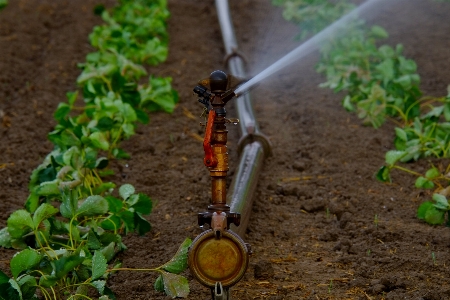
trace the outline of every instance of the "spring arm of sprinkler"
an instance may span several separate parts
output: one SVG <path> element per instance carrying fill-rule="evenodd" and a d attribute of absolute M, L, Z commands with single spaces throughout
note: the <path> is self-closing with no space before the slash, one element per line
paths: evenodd
<path fill-rule="evenodd" d="M 212 137 L 213 131 L 213 127 L 216 114 L 216 112 L 212 109 L 211 109 L 208 114 L 208 118 L 205 133 L 203 144 L 204 151 L 205 155 L 204 159 L 204 163 L 206 167 L 214 167 L 216 166 L 218 162 L 216 158 L 214 157 L 211 144 Z"/>

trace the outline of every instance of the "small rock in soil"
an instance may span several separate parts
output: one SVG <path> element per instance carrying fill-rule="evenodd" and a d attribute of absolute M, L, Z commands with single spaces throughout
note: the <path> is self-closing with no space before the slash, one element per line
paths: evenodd
<path fill-rule="evenodd" d="M 371 287 L 371 292 L 374 294 L 379 294 L 386 290 L 386 287 L 384 285 L 380 284 L 376 284 Z"/>
<path fill-rule="evenodd" d="M 302 206 L 301 204 L 302 209 L 303 209 L 308 212 L 315 212 L 324 209 L 326 205 L 326 201 L 322 199 L 309 199 L 311 200 L 307 200 L 303 201 Z"/>
<path fill-rule="evenodd" d="M 254 275 L 255 279 L 268 279 L 273 277 L 274 275 L 274 269 L 271 263 L 272 262 L 270 262 L 266 260 L 261 260 L 256 263 L 254 269 Z"/>
<path fill-rule="evenodd" d="M 301 161 L 297 161 L 295 162 L 294 162 L 293 166 L 292 166 L 294 170 L 301 172 L 305 171 L 307 168 L 307 164 L 305 162 Z"/>
<path fill-rule="evenodd" d="M 349 212 L 344 212 L 341 217 L 339 221 L 339 224 L 341 228 L 345 228 L 345 227 L 349 221 L 350 222 L 353 218 L 353 215 Z"/>
<path fill-rule="evenodd" d="M 330 231 L 327 231 L 323 234 L 318 237 L 319 240 L 322 241 L 328 242 L 329 241 L 337 241 L 338 237 L 339 237 L 339 233 L 338 232 L 333 230 L 328 230 Z"/>

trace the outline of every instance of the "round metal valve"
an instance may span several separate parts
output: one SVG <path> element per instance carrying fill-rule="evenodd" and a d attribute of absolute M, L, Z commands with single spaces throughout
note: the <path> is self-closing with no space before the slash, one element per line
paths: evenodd
<path fill-rule="evenodd" d="M 237 283 L 243 276 L 248 266 L 249 256 L 248 250 L 242 239 L 234 232 L 227 230 L 223 231 L 220 239 L 218 239 L 212 230 L 207 230 L 196 237 L 191 246 L 189 252 L 188 261 L 191 273 L 200 283 L 207 287 L 213 288 L 217 282 L 221 283 L 223 287 L 230 287 Z"/>

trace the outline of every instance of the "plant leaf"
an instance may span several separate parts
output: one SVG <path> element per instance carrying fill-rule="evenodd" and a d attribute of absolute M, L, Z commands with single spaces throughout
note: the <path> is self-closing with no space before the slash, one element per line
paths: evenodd
<path fill-rule="evenodd" d="M 135 229 L 139 235 L 143 235 L 151 230 L 151 224 L 144 218 L 143 218 L 141 214 L 137 212 L 134 213 Z"/>
<path fill-rule="evenodd" d="M 108 209 L 108 202 L 102 196 L 96 195 L 92 195 L 94 196 L 89 196 L 78 208 L 76 212 L 76 215 L 81 216 L 90 216 L 101 215 L 107 213 Z"/>
<path fill-rule="evenodd" d="M 119 193 L 121 197 L 125 200 L 129 198 L 131 195 L 135 193 L 135 188 L 130 184 L 123 184 L 119 189 Z"/>
<path fill-rule="evenodd" d="M 113 213 L 117 213 L 118 212 L 122 209 L 123 205 L 123 202 L 119 199 L 112 196 L 106 196 L 105 198 L 107 201 L 109 206 L 109 210 Z"/>
<path fill-rule="evenodd" d="M 189 247 L 192 243 L 191 239 L 187 238 L 186 238 L 170 261 L 161 266 L 161 268 L 171 273 L 179 274 L 180 273 L 186 269 L 188 265 L 187 260 Z"/>
<path fill-rule="evenodd" d="M 398 127 L 395 128 L 396 135 L 400 140 L 401 138 L 401 140 L 406 142 L 408 140 L 406 131 Z"/>
<path fill-rule="evenodd" d="M 377 181 L 378 180 L 382 182 L 391 182 L 390 173 L 390 169 L 386 166 L 382 166 L 378 171 L 376 174 Z"/>
<path fill-rule="evenodd" d="M 16 211 L 12 213 L 8 219 L 7 224 L 9 233 L 12 238 L 20 238 L 25 234 L 29 232 L 33 229 L 34 225 L 33 221 L 31 217 L 30 213 L 25 210 L 21 209 Z"/>
<path fill-rule="evenodd" d="M 42 221 L 44 221 L 58 212 L 58 209 L 49 204 L 45 203 L 43 203 L 38 207 L 33 216 L 34 228 L 35 229 L 37 229 Z"/>
<path fill-rule="evenodd" d="M 434 225 L 438 225 L 443 223 L 445 218 L 445 215 L 446 211 L 441 210 L 433 206 L 432 206 L 428 208 L 425 214 L 424 220 L 428 223 Z"/>
<path fill-rule="evenodd" d="M 394 164 L 407 154 L 407 152 L 405 151 L 391 150 L 387 152 L 385 158 L 386 163 L 390 166 L 394 165 Z"/>
<path fill-rule="evenodd" d="M 105 290 L 106 281 L 102 280 L 99 280 L 91 282 L 91 285 L 95 287 L 100 294 L 101 295 L 103 295 Z"/>
<path fill-rule="evenodd" d="M 94 147 L 97 148 L 107 151 L 109 148 L 109 143 L 106 137 L 103 132 L 98 131 L 91 134 L 89 137 Z"/>
<path fill-rule="evenodd" d="M 415 187 L 418 188 L 430 189 L 434 187 L 434 183 L 426 178 L 421 176 L 420 177 L 419 176 L 415 182 Z"/>
<path fill-rule="evenodd" d="M 11 237 L 8 231 L 8 227 L 5 227 L 0 230 L 0 247 L 9 248 L 11 248 L 12 247 L 11 242 Z"/>
<path fill-rule="evenodd" d="M 437 208 L 443 210 L 449 210 L 449 205 L 448 201 L 444 195 L 439 194 L 435 193 L 434 195 L 433 193 L 432 199 L 437 202 L 433 205 Z"/>
<path fill-rule="evenodd" d="M 437 168 L 434 167 L 430 169 L 426 172 L 425 177 L 429 179 L 434 179 L 440 176 L 441 174 Z"/>
<path fill-rule="evenodd" d="M 66 103 L 62 103 L 64 102 L 60 103 L 59 104 L 53 116 L 54 116 L 55 120 L 59 121 L 60 122 L 67 116 L 71 109 L 69 105 Z"/>
<path fill-rule="evenodd" d="M 160 292 L 164 292 L 164 284 L 163 280 L 162 275 L 159 275 L 155 281 L 154 286 L 154 288 L 155 290 Z"/>
<path fill-rule="evenodd" d="M 134 208 L 135 211 L 140 213 L 143 214 L 150 214 L 152 210 L 152 202 L 150 198 L 147 195 L 140 193 L 136 202 L 130 207 Z"/>
<path fill-rule="evenodd" d="M 101 251 L 95 251 L 94 255 L 92 258 L 92 280 L 95 280 L 99 278 L 104 275 L 107 268 L 107 262 L 105 256 L 103 255 Z"/>
<path fill-rule="evenodd" d="M 33 213 L 35 212 L 39 205 L 39 195 L 35 194 L 37 193 L 32 192 L 28 197 L 25 204 L 25 207 L 28 212 Z"/>
<path fill-rule="evenodd" d="M 57 279 L 61 279 L 63 277 L 71 271 L 72 271 L 84 261 L 85 257 L 80 253 L 76 252 L 71 255 L 67 256 L 64 256 L 56 260 L 52 261 L 52 262 L 54 266 L 55 276 Z"/>
<path fill-rule="evenodd" d="M 422 219 L 420 220 L 425 220 L 425 214 L 426 214 L 428 209 L 433 206 L 433 202 L 429 201 L 428 201 L 421 203 L 417 211 L 417 218 Z"/>
<path fill-rule="evenodd" d="M 24 300 L 31 299 L 38 299 L 33 297 L 37 288 L 37 283 L 35 277 L 28 275 L 26 275 L 18 280 L 17 282 L 20 287 L 21 293 L 22 291 L 22 296 Z"/>
<path fill-rule="evenodd" d="M 30 249 L 26 249 L 14 255 L 10 262 L 10 266 L 12 275 L 16 278 L 23 272 L 32 268 L 38 264 L 41 261 L 42 257 L 37 251 Z"/>
<path fill-rule="evenodd" d="M 52 181 L 42 182 L 34 191 L 37 195 L 42 196 L 58 195 L 60 194 L 59 185 L 59 181 L 60 180 L 56 179 Z"/>
<path fill-rule="evenodd" d="M 188 296 L 189 292 L 189 286 L 188 282 L 186 278 L 180 275 L 178 275 L 163 271 L 161 271 L 164 285 L 164 290 L 167 295 L 173 298 L 180 297 L 185 298 Z"/>

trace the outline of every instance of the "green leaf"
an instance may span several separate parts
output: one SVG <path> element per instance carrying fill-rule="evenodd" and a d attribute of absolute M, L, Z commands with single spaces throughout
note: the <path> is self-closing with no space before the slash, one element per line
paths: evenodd
<path fill-rule="evenodd" d="M 151 230 L 151 225 L 140 213 L 136 212 L 134 213 L 135 229 L 139 235 L 143 235 Z"/>
<path fill-rule="evenodd" d="M 391 150 L 387 152 L 385 156 L 386 163 L 390 166 L 394 165 L 394 164 L 407 154 L 407 152 L 405 151 Z"/>
<path fill-rule="evenodd" d="M 8 219 L 7 224 L 8 230 L 11 237 L 16 239 L 20 238 L 25 234 L 29 232 L 33 229 L 34 225 L 33 221 L 31 217 L 30 213 L 25 210 L 21 209 L 23 210 L 18 210 L 12 213 Z"/>
<path fill-rule="evenodd" d="M 446 103 L 444 106 L 444 112 L 443 110 L 444 116 L 446 121 L 449 122 L 450 120 L 450 103 Z"/>
<path fill-rule="evenodd" d="M 0 230 L 0 247 L 9 248 L 11 248 L 12 247 L 11 242 L 11 237 L 8 231 L 8 227 L 5 227 Z"/>
<path fill-rule="evenodd" d="M 372 34 L 377 38 L 387 38 L 389 36 L 386 30 L 380 26 L 376 25 L 374 26 L 372 26 L 371 29 Z"/>
<path fill-rule="evenodd" d="M 0 284 L 2 284 L 7 283 L 10 279 L 4 272 L 0 270 Z"/>
<path fill-rule="evenodd" d="M 119 216 L 125 225 L 127 232 L 133 232 L 134 230 L 135 223 L 134 218 L 134 212 L 128 211 L 130 210 L 124 210 L 126 211 L 122 211 L 116 215 Z"/>
<path fill-rule="evenodd" d="M 421 176 L 419 177 L 418 177 L 415 183 L 415 187 L 418 188 L 430 189 L 434 187 L 434 183 L 426 178 Z"/>
<path fill-rule="evenodd" d="M 57 283 L 58 279 L 56 276 L 52 275 L 48 275 L 46 276 L 41 276 L 39 280 L 39 285 L 46 288 L 49 288 L 53 286 Z"/>
<path fill-rule="evenodd" d="M 74 105 L 78 95 L 78 91 L 74 92 L 67 92 L 66 95 L 69 105 L 72 106 Z"/>
<path fill-rule="evenodd" d="M 7 279 L 9 280 L 5 283 L 1 283 L 0 286 L 0 299 L 3 300 L 23 300 L 22 296 L 17 289 L 17 283 L 12 279 Z"/>
<path fill-rule="evenodd" d="M 183 276 L 170 273 L 161 270 L 164 286 L 164 290 L 167 295 L 173 298 L 180 297 L 186 298 L 189 294 L 189 287 L 188 280 L 184 277 Z"/>
<path fill-rule="evenodd" d="M 115 197 L 111 196 L 106 196 L 105 198 L 107 201 L 109 206 L 109 210 L 113 213 L 117 213 L 118 212 L 122 209 L 123 205 L 123 201 Z"/>
<path fill-rule="evenodd" d="M 108 202 L 102 196 L 96 195 L 92 195 L 94 196 L 89 196 L 78 208 L 76 212 L 76 215 L 81 216 L 90 216 L 101 215 L 107 213 L 108 209 Z"/>
<path fill-rule="evenodd" d="M 148 115 L 145 111 L 138 109 L 136 109 L 136 112 L 137 120 L 143 124 L 148 124 L 150 120 L 149 116 Z"/>
<path fill-rule="evenodd" d="M 69 105 L 66 103 L 59 103 L 59 104 L 53 116 L 54 116 L 55 120 L 60 121 L 62 120 L 67 116 L 71 109 Z"/>
<path fill-rule="evenodd" d="M 354 106 L 351 102 L 351 97 L 348 95 L 343 99 L 342 104 L 345 109 L 350 112 L 354 112 L 356 110 Z"/>
<path fill-rule="evenodd" d="M 104 194 L 105 192 L 110 191 L 110 190 L 115 188 L 116 186 L 114 183 L 110 182 L 106 182 L 94 188 L 93 193 L 93 194 L 100 195 Z M 110 209 L 111 211 L 111 208 Z"/>
<path fill-rule="evenodd" d="M 117 148 L 116 147 L 113 151 L 114 158 L 115 157 L 119 159 L 129 159 L 130 157 L 130 155 L 128 153 L 121 149 Z"/>
<path fill-rule="evenodd" d="M 93 132 L 89 137 L 94 147 L 100 149 L 107 151 L 109 148 L 109 143 L 104 133 L 100 132 Z"/>
<path fill-rule="evenodd" d="M 80 140 L 75 134 L 72 130 L 67 129 L 62 132 L 61 133 L 60 137 L 61 139 L 61 143 L 66 146 L 70 147 L 75 146 L 79 147 L 81 145 L 81 141 Z"/>
<path fill-rule="evenodd" d="M 129 198 L 131 195 L 135 193 L 135 188 L 130 184 L 123 184 L 119 189 L 119 193 L 121 197 L 125 200 Z"/>
<path fill-rule="evenodd" d="M 121 225 L 121 220 L 118 216 L 112 215 L 109 216 L 109 217 L 105 219 L 100 223 L 100 227 L 106 230 L 108 230 L 115 231 L 120 229 Z"/>
<path fill-rule="evenodd" d="M 42 182 L 33 192 L 40 196 L 46 196 L 59 195 L 60 193 L 59 185 L 59 181 L 60 180 L 56 179 L 52 181 Z"/>
<path fill-rule="evenodd" d="M 168 272 L 178 274 L 185 270 L 186 269 L 188 265 L 187 261 L 188 253 L 189 248 L 192 243 L 191 239 L 187 238 L 186 238 L 179 248 L 177 252 L 172 258 L 172 259 L 160 267 L 163 269 Z"/>
<path fill-rule="evenodd" d="M 164 292 L 164 282 L 162 276 L 163 275 L 159 275 L 155 281 L 154 285 L 154 289 L 157 291 L 162 292 Z"/>
<path fill-rule="evenodd" d="M 120 105 L 121 111 L 121 112 L 126 122 L 134 122 L 137 120 L 137 116 L 135 111 L 131 105 L 127 103 L 124 103 L 121 107 Z"/>
<path fill-rule="evenodd" d="M 23 300 L 23 297 L 20 287 L 17 282 L 16 280 L 12 279 L 11 280 L 10 278 L 9 283 L 12 289 L 14 289 L 17 293 L 19 297 L 19 299 Z M 9 298 L 8 300 L 10 300 Z"/>
<path fill-rule="evenodd" d="M 112 242 L 105 247 L 100 250 L 107 262 L 108 261 L 109 261 L 114 257 L 116 253 L 115 248 L 115 244 L 116 243 Z"/>
<path fill-rule="evenodd" d="M 91 282 L 91 285 L 95 287 L 100 294 L 101 295 L 103 295 L 105 291 L 106 281 L 102 280 L 99 280 Z M 100 300 L 100 298 L 98 299 Z"/>
<path fill-rule="evenodd" d="M 444 222 L 445 216 L 446 211 L 441 210 L 433 206 L 428 208 L 425 214 L 424 220 L 428 223 L 434 225 L 442 224 Z"/>
<path fill-rule="evenodd" d="M 376 174 L 377 181 L 378 180 L 382 182 L 391 182 L 390 173 L 390 169 L 386 166 L 382 166 L 378 171 Z"/>
<path fill-rule="evenodd" d="M 24 300 L 32 299 L 36 299 L 38 298 L 34 298 L 37 287 L 37 283 L 35 277 L 28 275 L 26 275 L 18 280 L 18 284 L 22 293 L 22 296 Z"/>
<path fill-rule="evenodd" d="M 139 193 L 137 200 L 131 207 L 134 208 L 135 211 L 140 213 L 143 214 L 150 214 L 152 210 L 152 202 L 150 198 L 146 195 L 142 193 Z"/>
<path fill-rule="evenodd" d="M 90 249 L 97 250 L 101 248 L 102 246 L 95 233 L 91 230 L 90 230 L 88 234 L 87 243 L 88 248 Z"/>
<path fill-rule="evenodd" d="M 77 194 L 76 190 L 65 190 L 62 194 L 62 202 L 60 206 L 60 211 L 62 216 L 66 218 L 70 219 L 74 216 L 75 216 L 78 204 Z"/>
<path fill-rule="evenodd" d="M 114 125 L 114 120 L 108 117 L 103 117 L 98 120 L 97 125 L 96 127 L 101 131 L 108 131 L 112 129 Z"/>
<path fill-rule="evenodd" d="M 71 255 L 67 256 L 64 256 L 56 260 L 52 261 L 52 262 L 54 266 L 55 278 L 60 279 L 70 272 L 72 271 L 84 261 L 85 257 L 84 253 L 80 252 L 76 252 Z"/>
<path fill-rule="evenodd" d="M 435 193 L 434 195 L 433 193 L 432 199 L 437 202 L 433 205 L 437 208 L 441 210 L 449 210 L 449 205 L 448 201 L 444 195 L 439 194 Z"/>
<path fill-rule="evenodd" d="M 37 251 L 30 249 L 26 249 L 14 255 L 10 262 L 10 266 L 12 275 L 16 278 L 23 272 L 29 270 L 35 266 L 41 261 L 42 257 Z"/>
<path fill-rule="evenodd" d="M 105 157 L 101 157 L 96 160 L 95 168 L 99 169 L 103 169 L 107 167 L 109 163 L 109 160 Z"/>
<path fill-rule="evenodd" d="M 425 177 L 429 179 L 434 179 L 440 176 L 441 174 L 437 168 L 434 167 L 430 169 L 426 172 Z"/>
<path fill-rule="evenodd" d="M 34 213 L 37 208 L 38 208 L 39 204 L 39 195 L 34 192 L 31 192 L 26 201 L 25 206 L 26 210 L 31 213 Z"/>
<path fill-rule="evenodd" d="M 408 141 L 407 135 L 406 131 L 398 127 L 395 128 L 396 136 L 403 141 Z"/>
<path fill-rule="evenodd" d="M 37 229 L 42 221 L 44 221 L 58 212 L 58 209 L 49 204 L 46 203 L 42 203 L 35 212 L 33 216 L 34 229 Z"/>
<path fill-rule="evenodd" d="M 95 251 L 95 252 L 92 258 L 92 280 L 95 280 L 99 278 L 104 275 L 107 269 L 107 262 L 105 257 L 102 253 L 101 251 Z"/>
<path fill-rule="evenodd" d="M 80 297 L 80 295 L 82 295 L 87 296 L 89 292 L 89 288 L 88 285 L 84 284 L 82 284 L 77 287 L 75 294 L 79 296 L 75 296 L 74 299 L 77 300 L 85 299 L 88 297 Z"/>

